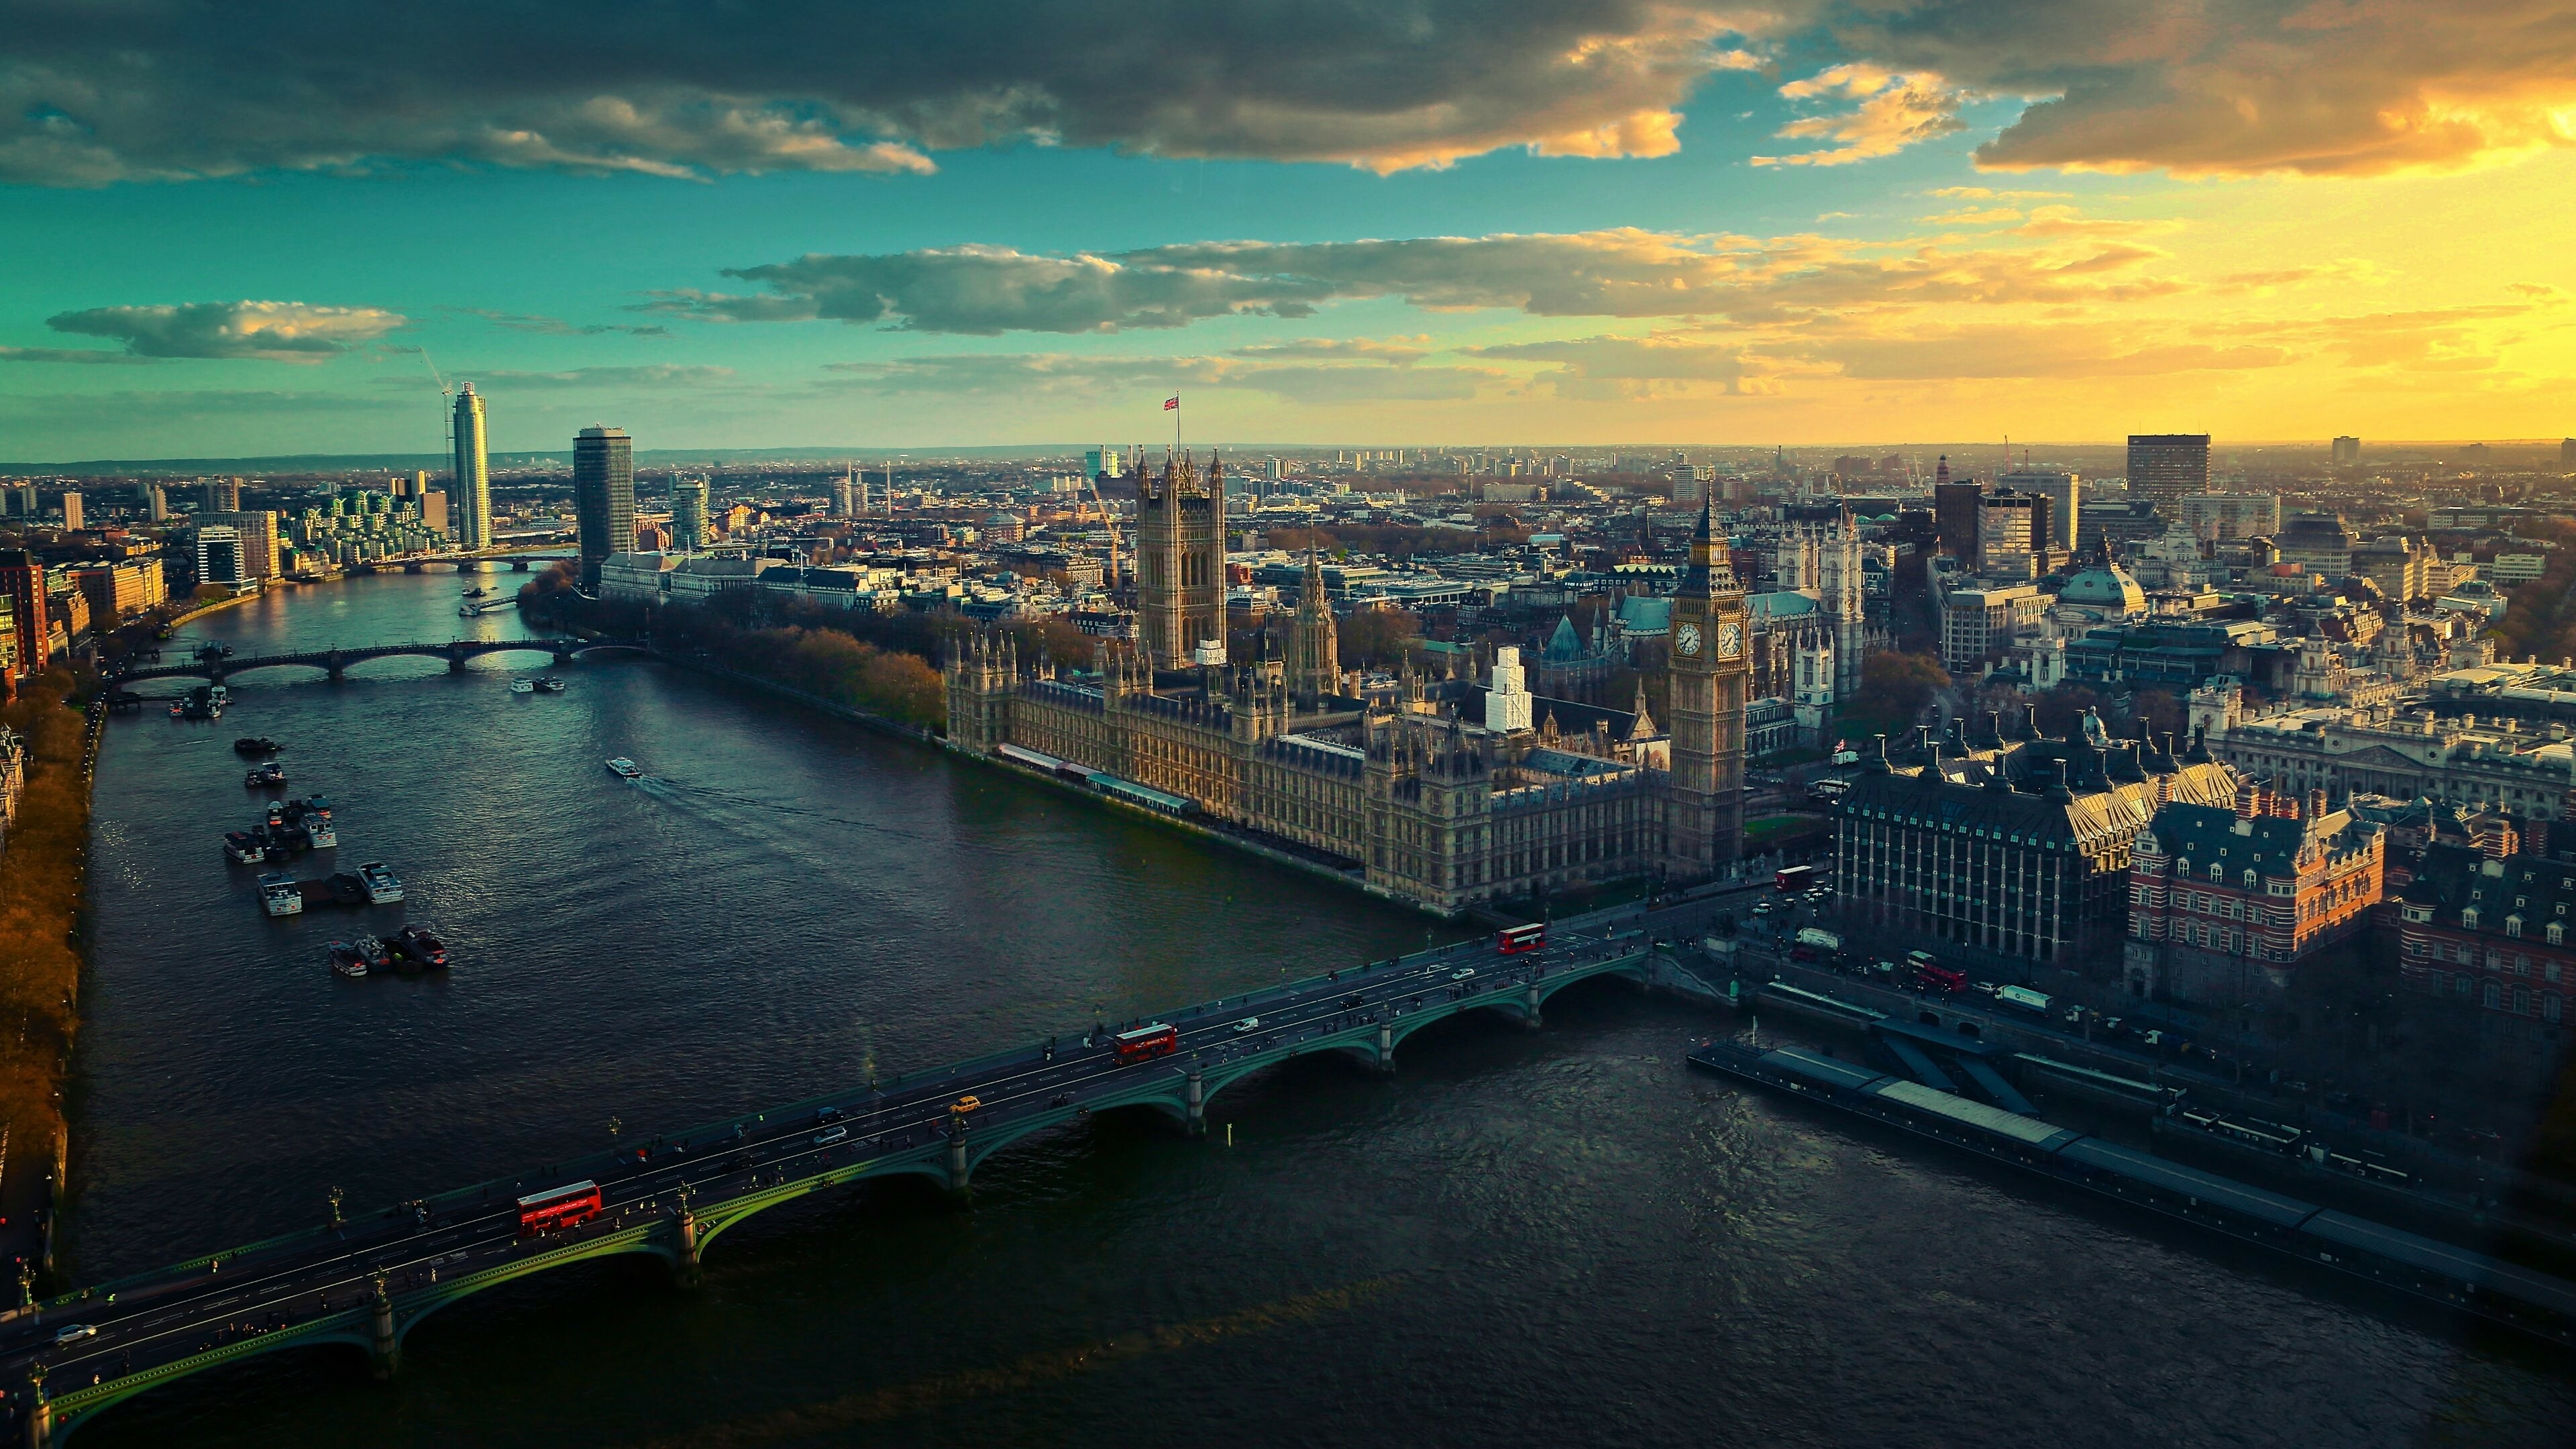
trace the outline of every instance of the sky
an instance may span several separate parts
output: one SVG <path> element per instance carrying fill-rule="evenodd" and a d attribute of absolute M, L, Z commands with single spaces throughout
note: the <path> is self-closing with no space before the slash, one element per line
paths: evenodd
<path fill-rule="evenodd" d="M 2553 438 L 2576 433 L 2576 5 L 2567 0 L 1788 0 L 1747 8 L 1689 0 L 1098 0 L 925 6 L 780 0 L 757 7 L 597 0 L 399 10 L 288 0 L 216 13 L 196 0 L 0 0 L 0 461 L 442 451 L 441 381 L 484 392 L 495 451 L 560 450 L 588 422 L 625 426 L 643 449 L 1125 443 L 1169 438 L 1171 395 L 1190 445 L 1832 445 L 2211 431 L 2225 441 Z"/>

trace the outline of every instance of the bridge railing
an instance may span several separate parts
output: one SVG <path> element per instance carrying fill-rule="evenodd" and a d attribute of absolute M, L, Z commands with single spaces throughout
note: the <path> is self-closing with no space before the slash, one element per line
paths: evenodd
<path fill-rule="evenodd" d="M 586 1177 L 611 1179 L 636 1166 L 637 1145 L 686 1142 L 691 1152 L 703 1152 L 732 1137 L 734 1130 L 808 1118 L 825 1107 L 864 1110 L 872 1091 L 863 1086 L 843 1088 L 759 1111 L 742 1113 L 680 1131 L 637 1137 L 634 1144 L 585 1152 L 540 1170 L 495 1178 L 388 1206 L 337 1224 L 292 1231 L 205 1253 L 189 1260 L 95 1284 L 44 1301 L 47 1308 L 79 1303 L 100 1294 L 152 1286 L 212 1265 L 365 1237 L 406 1220 L 415 1201 L 439 1216 L 455 1208 L 514 1201 L 517 1196 Z M 1203 1015 L 1223 1004 L 1226 1010 L 1256 1012 L 1265 1003 L 1294 999 L 1321 988 L 1362 989 L 1378 971 L 1427 959 L 1467 943 L 1461 941 L 1198 1003 L 1167 1015 Z M 1032 1040 L 950 1064 L 926 1066 L 880 1080 L 872 1094 L 883 1095 L 939 1079 L 964 1076 L 1042 1052 L 1043 1042 Z"/>

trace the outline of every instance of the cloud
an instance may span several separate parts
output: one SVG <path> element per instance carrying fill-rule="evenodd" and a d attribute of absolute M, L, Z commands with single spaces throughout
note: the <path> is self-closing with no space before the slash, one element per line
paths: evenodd
<path fill-rule="evenodd" d="M 1981 186 L 1952 186 L 1933 189 L 1924 194 L 1937 197 L 1964 200 L 1998 200 L 2011 201 L 2064 198 L 2072 194 L 2067 192 L 2040 190 L 2004 190 Z"/>
<path fill-rule="evenodd" d="M 1835 366 L 1844 378 L 1867 381 L 1934 381 L 1954 379 L 2070 379 L 2136 377 L 2207 371 L 2230 371 L 2284 366 L 2298 355 L 2285 347 L 2245 344 L 2226 346 L 2184 342 L 2139 344 L 2134 326 L 2082 325 L 1992 325 L 1929 329 L 1908 335 L 1817 336 L 1803 341 L 1772 339 L 1765 350 Z"/>
<path fill-rule="evenodd" d="M 1734 395 L 1771 390 L 1761 379 L 1754 378 L 1744 354 L 1745 339 L 1658 333 L 1644 338 L 1609 336 L 1461 349 L 1471 355 L 1498 360 L 1553 362 L 1560 366 L 1538 374 L 1534 380 L 1569 401 L 1641 400 L 1705 394 Z"/>
<path fill-rule="evenodd" d="M 1790 99 L 1832 98 L 1858 103 L 1850 111 L 1792 121 L 1774 133 L 1779 139 L 1830 142 L 1825 150 L 1751 158 L 1754 165 L 1839 165 L 1891 155 L 1907 146 L 1964 130 L 1957 114 L 1963 96 L 1947 87 L 1938 74 L 1901 75 L 1867 63 L 1848 63 L 1828 68 L 1813 77 L 1781 86 L 1780 95 Z"/>
<path fill-rule="evenodd" d="M 2143 274 L 2163 253 L 2131 242 L 1956 251 L 1918 242 L 1895 248 L 1827 238 L 1696 237 L 1623 229 L 1582 233 L 1276 244 L 1247 241 L 1180 244 L 1109 255 L 1045 256 L 992 246 L 862 256 L 817 255 L 725 273 L 769 288 L 746 296 L 687 291 L 661 293 L 644 307 L 714 321 L 830 319 L 911 331 L 990 335 L 1013 331 L 1076 333 L 1175 328 L 1208 318 L 1251 314 L 1301 319 L 1332 302 L 1393 297 L 1429 309 L 1507 308 L 1539 316 L 1675 317 L 1721 315 L 1745 319 L 1784 309 L 1882 304 L 2130 301 L 2179 289 L 2180 283 Z"/>
<path fill-rule="evenodd" d="M 2127 236 L 2170 231 L 2180 228 L 2180 222 L 2168 220 L 2137 220 L 2086 218 L 2075 208 L 2063 205 L 2050 205 L 2033 208 L 2028 221 L 2014 230 L 2016 235 L 2040 238 L 2074 238 Z"/>
<path fill-rule="evenodd" d="M 2022 220 L 2023 214 L 2019 209 L 2008 207 L 1991 207 L 1987 208 L 1968 208 L 1922 218 L 1926 224 L 1942 226 L 1993 226 Z"/>
<path fill-rule="evenodd" d="M 1351 338 L 1345 339 L 1303 339 L 1231 349 L 1228 356 L 1268 360 L 1346 358 L 1375 360 L 1401 366 L 1416 362 L 1434 350 L 1427 333 L 1386 339 Z"/>
<path fill-rule="evenodd" d="M 2151 4 L 2120 0 L 1911 0 L 1903 5 L 1833 6 L 1824 21 L 1842 52 L 1895 72 L 1932 71 L 1971 93 L 2037 98 L 1974 155 L 1985 168 L 2125 172 L 2162 169 L 2187 177 L 2269 173 L 2353 176 L 2462 168 L 2576 142 L 2576 35 L 2563 0 L 2303 0 L 2197 0 L 2190 4 Z"/>
<path fill-rule="evenodd" d="M 2212 289 L 2221 293 L 2245 291 L 2267 296 L 2281 288 L 2316 282 L 2335 282 L 2351 284 L 2383 284 L 2391 278 L 2387 269 L 2365 258 L 2340 258 L 2332 261 L 2281 268 L 2231 273 L 2218 278 Z"/>
<path fill-rule="evenodd" d="M 477 386 L 497 391 L 505 389 L 532 390 L 577 389 L 698 388 L 731 382 L 737 375 L 733 368 L 702 365 L 657 364 L 638 366 L 598 366 L 556 371 L 493 370 L 474 375 Z"/>
<path fill-rule="evenodd" d="M 104 349 L 67 349 L 0 346 L 0 361 L 69 364 L 148 364 L 161 359 Z"/>
<path fill-rule="evenodd" d="M 154 358 L 237 359 L 319 362 L 408 324 L 405 317 L 382 308 L 317 306 L 294 302 L 238 301 L 148 306 L 116 306 L 61 313 L 46 320 L 54 331 L 122 340 L 131 355 Z"/>
<path fill-rule="evenodd" d="M 1026 400 L 1053 396 L 1104 397 L 1120 393 L 1166 395 L 1166 389 L 1185 387 L 1262 392 L 1295 403 L 1314 405 L 1399 401 L 1464 401 L 1505 375 L 1489 369 L 1358 364 L 1264 363 L 1224 357 L 1100 357 L 1047 353 L 925 356 L 884 361 L 831 364 L 832 386 L 874 395 L 990 395 Z"/>
<path fill-rule="evenodd" d="M 618 334 L 646 337 L 667 337 L 671 335 L 667 326 L 641 324 L 574 324 L 559 318 L 537 314 L 516 314 L 481 308 L 449 306 L 439 310 L 458 314 L 480 317 L 506 330 L 556 336 L 584 336 Z"/>
<path fill-rule="evenodd" d="M 1514 147 L 1563 156 L 1658 156 L 1674 151 L 1683 102 L 1713 72 L 1757 66 L 1748 32 L 1778 28 L 1781 15 L 1707 0 L 1418 0 L 1399 6 L 1319 4 L 1181 5 L 1122 0 L 1075 6 L 1027 0 L 972 6 L 850 5 L 790 0 L 749 10 L 568 0 L 542 5 L 460 0 L 429 17 L 308 0 L 286 0 L 213 18 L 189 0 L 132 0 L 106 7 L 0 0 L 0 181 L 70 186 L 430 161 L 675 176 L 790 171 L 926 174 L 935 151 L 1025 141 L 1160 155 L 1335 162 L 1394 172 Z"/>

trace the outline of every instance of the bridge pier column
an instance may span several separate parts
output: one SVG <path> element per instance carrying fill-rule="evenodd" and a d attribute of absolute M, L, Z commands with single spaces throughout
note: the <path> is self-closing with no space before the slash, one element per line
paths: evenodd
<path fill-rule="evenodd" d="M 1541 994 L 1537 983 L 1533 980 L 1528 986 L 1525 993 L 1523 1022 L 1526 1029 L 1535 1030 L 1540 1029 L 1543 1024 L 1541 1014 Z"/>
<path fill-rule="evenodd" d="M 1381 1020 L 1377 1036 L 1377 1068 L 1382 1074 L 1393 1075 L 1396 1069 L 1392 1054 L 1393 1044 L 1391 1020 Z"/>
<path fill-rule="evenodd" d="M 467 667 L 467 656 L 460 651 L 451 651 L 447 656 L 447 663 L 448 671 L 453 674 L 465 672 Z"/>
<path fill-rule="evenodd" d="M 1188 1131 L 1194 1136 L 1204 1136 L 1206 1131 L 1205 1104 L 1202 1072 L 1194 1066 L 1188 1073 L 1186 1081 L 1186 1100 Z"/>
<path fill-rule="evenodd" d="M 949 1193 L 961 1201 L 970 1195 L 971 1167 L 969 1163 L 965 1130 L 961 1122 L 950 1133 L 947 1168 Z"/>
<path fill-rule="evenodd" d="M 391 1378 L 399 1367 L 399 1343 L 396 1333 L 393 1311 L 385 1281 L 380 1277 L 374 1282 L 371 1302 L 371 1317 L 373 1341 L 374 1376 L 380 1381 Z"/>
<path fill-rule="evenodd" d="M 697 1230 L 693 1210 L 684 1203 L 679 1212 L 676 1222 L 678 1253 L 674 1268 L 675 1281 L 683 1288 L 696 1288 L 701 1282 L 700 1257 Z"/>
<path fill-rule="evenodd" d="M 327 654 L 325 660 L 328 682 L 335 685 L 343 683 L 345 678 L 345 667 L 343 659 L 339 651 L 335 650 Z"/>

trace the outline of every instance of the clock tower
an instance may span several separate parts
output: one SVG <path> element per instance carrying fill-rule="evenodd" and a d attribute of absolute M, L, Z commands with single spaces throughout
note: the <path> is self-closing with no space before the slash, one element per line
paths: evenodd
<path fill-rule="evenodd" d="M 1671 774 L 1667 819 L 1666 869 L 1674 879 L 1709 877 L 1740 855 L 1742 846 L 1745 719 L 1750 667 L 1745 598 L 1735 579 L 1726 543 L 1715 533 L 1711 503 L 1705 503 L 1681 586 L 1673 602 L 1670 671 Z"/>

